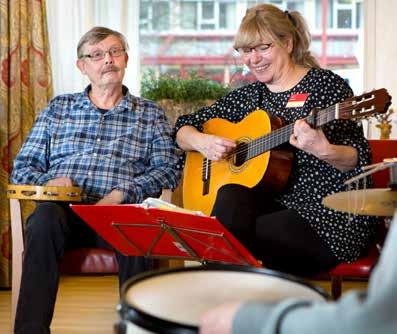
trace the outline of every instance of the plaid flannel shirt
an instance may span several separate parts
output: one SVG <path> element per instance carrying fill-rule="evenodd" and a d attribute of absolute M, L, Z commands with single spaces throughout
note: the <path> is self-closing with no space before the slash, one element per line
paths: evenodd
<path fill-rule="evenodd" d="M 105 113 L 101 113 L 88 97 L 89 85 L 84 92 L 59 96 L 53 99 L 39 116 L 14 162 L 14 167 L 11 177 L 11 182 L 17 184 L 33 184 L 42 185 L 51 179 L 59 177 L 68 177 L 83 190 L 86 202 L 95 202 L 116 188 L 124 193 L 124 203 L 138 203 L 151 196 L 158 196 L 162 189 L 172 189 L 176 187 L 180 175 L 175 167 L 178 159 L 176 147 L 172 138 L 172 133 L 163 111 L 153 102 L 132 96 L 126 87 L 123 87 L 124 96 L 118 105 Z"/>

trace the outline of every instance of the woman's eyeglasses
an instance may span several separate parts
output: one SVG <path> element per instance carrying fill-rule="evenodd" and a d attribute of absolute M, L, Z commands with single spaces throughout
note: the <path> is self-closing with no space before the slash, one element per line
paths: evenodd
<path fill-rule="evenodd" d="M 274 43 L 264 43 L 266 44 L 262 44 L 252 47 L 244 47 L 238 48 L 236 49 L 239 54 L 243 57 L 247 57 L 251 55 L 253 50 L 258 53 L 262 55 L 264 55 L 268 53 L 273 44 Z"/>

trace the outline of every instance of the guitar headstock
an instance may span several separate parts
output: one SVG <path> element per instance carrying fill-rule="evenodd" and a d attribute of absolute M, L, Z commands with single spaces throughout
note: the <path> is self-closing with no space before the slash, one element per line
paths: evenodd
<path fill-rule="evenodd" d="M 388 109 L 391 104 L 391 97 L 385 88 L 382 88 L 363 94 L 359 96 L 355 96 L 344 101 L 339 104 L 335 117 L 337 119 L 352 119 L 356 120 L 371 116 L 377 113 L 385 113 Z"/>

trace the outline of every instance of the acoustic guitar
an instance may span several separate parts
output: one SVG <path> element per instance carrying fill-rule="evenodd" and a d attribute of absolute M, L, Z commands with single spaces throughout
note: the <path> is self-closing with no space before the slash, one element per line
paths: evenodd
<path fill-rule="evenodd" d="M 218 161 L 212 161 L 204 157 L 201 153 L 194 151 L 187 152 L 183 183 L 183 203 L 185 208 L 200 211 L 208 215 L 211 213 L 219 188 L 226 184 L 237 184 L 252 188 L 261 182 L 270 191 L 281 191 L 287 183 L 292 164 L 293 154 L 289 150 L 283 149 L 281 145 L 288 142 L 293 130 L 293 124 L 284 125 L 283 121 L 279 118 L 272 118 L 264 111 L 259 109 L 251 113 L 238 123 L 232 123 L 224 119 L 214 118 L 204 123 L 203 128 L 204 133 L 225 137 L 236 141 L 237 147 L 225 159 Z M 314 127 L 319 127 L 336 119 L 347 119 L 358 120 L 379 113 L 385 113 L 391 103 L 391 97 L 384 88 L 350 98 L 322 110 L 314 109 L 304 120 Z"/>

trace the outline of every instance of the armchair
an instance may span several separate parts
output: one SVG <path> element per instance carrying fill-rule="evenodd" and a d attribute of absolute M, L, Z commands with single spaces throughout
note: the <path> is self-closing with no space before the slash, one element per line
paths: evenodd
<path fill-rule="evenodd" d="M 24 237 L 23 224 L 21 212 L 21 200 L 46 200 L 67 201 L 71 202 L 76 201 L 80 201 L 80 189 L 77 187 L 51 187 L 18 185 L 8 185 L 7 195 L 10 205 L 12 248 L 12 290 L 11 294 L 12 298 L 11 321 L 12 325 L 14 324 L 15 316 L 19 293 L 22 270 L 22 265 L 24 249 Z M 61 273 L 74 274 L 114 274 L 118 272 L 117 260 L 113 251 L 109 249 L 101 248 L 78 248 L 66 252 L 60 264 L 60 269 Z"/>

